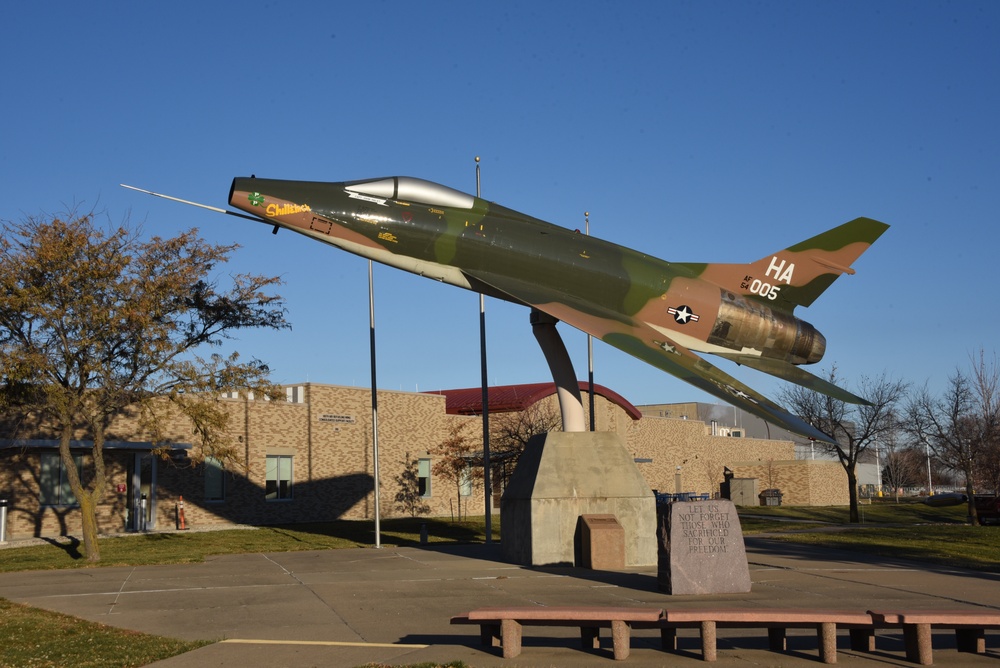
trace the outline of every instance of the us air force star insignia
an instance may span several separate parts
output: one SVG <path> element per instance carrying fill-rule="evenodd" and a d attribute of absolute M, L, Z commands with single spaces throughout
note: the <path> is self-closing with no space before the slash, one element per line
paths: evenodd
<path fill-rule="evenodd" d="M 688 306 L 684 305 L 676 308 L 670 306 L 667 310 L 668 314 L 672 315 L 677 323 L 682 324 L 686 324 L 689 322 L 697 322 L 699 318 Z"/>
<path fill-rule="evenodd" d="M 668 342 L 654 341 L 654 345 L 655 344 L 666 352 L 669 353 L 680 355 L 679 351 L 677 351 L 676 347 Z"/>

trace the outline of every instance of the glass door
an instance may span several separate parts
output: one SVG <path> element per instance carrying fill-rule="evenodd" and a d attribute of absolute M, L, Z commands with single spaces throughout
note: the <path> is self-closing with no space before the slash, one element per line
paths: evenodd
<path fill-rule="evenodd" d="M 155 529 L 156 520 L 155 503 L 156 459 L 150 453 L 135 453 L 134 457 L 129 468 L 128 485 L 129 513 L 129 528 L 133 531 L 146 531 Z"/>

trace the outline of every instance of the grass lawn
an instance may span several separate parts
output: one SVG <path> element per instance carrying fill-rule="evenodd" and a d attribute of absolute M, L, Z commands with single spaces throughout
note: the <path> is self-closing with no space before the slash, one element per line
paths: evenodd
<path fill-rule="evenodd" d="M 862 524 L 849 525 L 847 507 L 766 507 L 740 508 L 740 517 L 745 535 L 767 533 L 771 539 L 860 552 L 990 572 L 1000 572 L 1000 526 L 975 527 L 966 524 L 967 506 L 963 505 L 943 507 L 933 507 L 913 502 L 905 503 L 877 502 L 859 507 Z"/>
<path fill-rule="evenodd" d="M 1000 527 L 993 526 L 985 527 L 942 525 L 916 527 L 878 527 L 869 525 L 851 530 L 777 534 L 771 537 L 778 540 L 860 552 L 880 556 L 919 561 L 952 567 L 1000 573 Z"/>
<path fill-rule="evenodd" d="M 337 522 L 199 532 L 135 534 L 99 539 L 102 560 L 100 566 L 129 566 L 202 562 L 207 555 L 278 552 L 374 546 L 374 522 L 342 520 Z M 381 542 L 384 546 L 419 545 L 422 525 L 426 525 L 429 543 L 468 543 L 483 542 L 485 538 L 485 522 L 483 516 L 466 521 L 456 522 L 439 518 L 400 518 L 381 521 Z M 40 545 L 0 550 L 0 572 L 86 567 L 93 566 L 83 559 L 82 546 L 75 542 L 54 542 L 49 545 Z M 499 540 L 499 521 L 494 521 L 494 538 Z"/>
<path fill-rule="evenodd" d="M 26 606 L 0 599 L 0 638 L 5 639 L 0 645 L 0 667 L 60 668 L 71 666 L 94 668 L 125 668 L 142 666 L 209 644 L 205 642 L 188 642 L 119 629 L 78 619 L 73 617 Z"/>
<path fill-rule="evenodd" d="M 898 504 L 889 502 L 878 502 L 859 506 L 860 524 L 962 524 L 966 523 L 967 509 L 965 504 L 943 507 L 934 507 L 918 502 L 902 502 Z M 847 524 L 849 520 L 849 508 L 845 506 L 798 507 L 780 506 L 744 507 L 739 509 L 741 520 L 745 517 L 797 520 L 838 524 Z"/>

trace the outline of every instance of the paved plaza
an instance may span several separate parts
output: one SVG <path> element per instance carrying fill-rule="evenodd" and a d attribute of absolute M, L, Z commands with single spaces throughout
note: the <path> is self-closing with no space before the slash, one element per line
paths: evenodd
<path fill-rule="evenodd" d="M 600 653 L 580 650 L 578 630 L 558 628 L 525 628 L 522 656 L 505 661 L 495 649 L 481 647 L 476 626 L 450 626 L 450 617 L 477 607 L 496 605 L 585 605 L 665 607 L 805 607 L 867 610 L 873 608 L 1000 609 L 1000 575 L 884 559 L 751 537 L 746 540 L 753 589 L 748 595 L 670 596 L 658 592 L 655 567 L 613 572 L 568 568 L 527 568 L 503 562 L 498 545 L 356 549 L 217 556 L 199 564 L 85 569 L 0 574 L 0 597 L 110 625 L 177 638 L 223 641 L 153 665 L 159 668 L 357 666 L 372 662 L 390 665 L 461 660 L 473 668 L 497 666 L 699 666 L 699 642 L 695 630 L 681 630 L 681 653 L 662 652 L 657 631 L 633 631 L 631 656 L 624 663 L 612 660 L 609 633 L 604 631 Z M 764 631 L 719 630 L 719 666 L 818 666 L 815 632 L 790 630 L 788 653 L 768 652 Z M 879 631 L 877 653 L 868 655 L 849 650 L 846 634 L 840 636 L 839 666 L 906 666 L 899 631 Z M 988 633 L 986 656 L 956 653 L 952 635 L 935 634 L 935 665 L 1000 667 L 1000 637 Z"/>

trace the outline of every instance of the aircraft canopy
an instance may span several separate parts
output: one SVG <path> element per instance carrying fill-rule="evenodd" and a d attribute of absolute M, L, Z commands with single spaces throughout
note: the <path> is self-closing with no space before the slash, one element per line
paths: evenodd
<path fill-rule="evenodd" d="M 344 187 L 348 190 L 379 198 L 418 202 L 427 204 L 457 208 L 472 209 L 475 197 L 449 187 L 419 178 L 401 176 L 350 182 Z"/>

